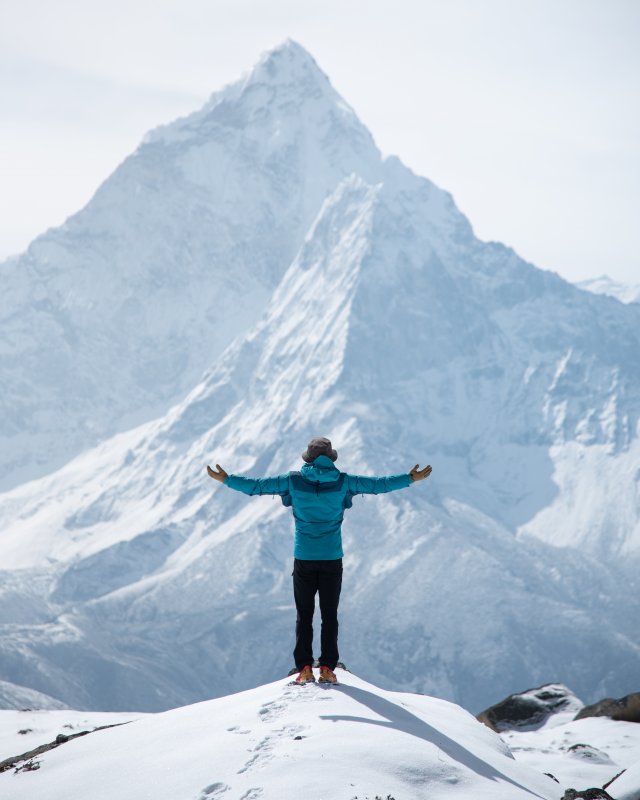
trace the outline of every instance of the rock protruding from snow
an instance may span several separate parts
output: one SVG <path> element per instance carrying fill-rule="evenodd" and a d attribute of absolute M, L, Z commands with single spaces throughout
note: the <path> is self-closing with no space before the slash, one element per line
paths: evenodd
<path fill-rule="evenodd" d="M 510 695 L 502 701 L 480 713 L 476 718 L 495 731 L 500 732 L 515 729 L 525 730 L 539 728 L 548 721 L 551 716 L 561 713 L 575 714 L 576 710 L 583 706 L 580 700 L 565 686 L 561 684 L 546 684 L 546 685 L 520 693 Z"/>
<path fill-rule="evenodd" d="M 609 765 L 614 763 L 607 753 L 589 744 L 583 743 L 577 743 L 568 747 L 567 751 L 572 757 L 603 765 Z"/>
<path fill-rule="evenodd" d="M 578 791 L 572 788 L 566 790 L 561 800 L 615 800 L 605 790 L 596 787 Z"/>
<path fill-rule="evenodd" d="M 594 704 L 582 708 L 577 714 L 575 719 L 582 719 L 597 716 L 605 716 L 617 721 L 640 722 L 640 692 L 630 694 L 618 699 L 606 698 Z"/>

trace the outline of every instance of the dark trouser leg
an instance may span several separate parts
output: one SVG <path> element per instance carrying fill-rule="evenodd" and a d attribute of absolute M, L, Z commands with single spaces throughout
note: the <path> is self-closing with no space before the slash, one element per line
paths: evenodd
<path fill-rule="evenodd" d="M 337 614 L 342 582 L 342 558 L 334 561 L 319 562 L 322 566 L 319 571 L 319 578 L 318 582 L 320 607 L 322 619 L 321 636 L 321 653 L 319 661 L 321 666 L 327 666 L 334 670 L 339 659 L 338 646 L 338 618 Z"/>
<path fill-rule="evenodd" d="M 294 598 L 297 612 L 296 629 L 296 642 L 293 655 L 296 667 L 300 670 L 304 665 L 313 665 L 313 629 L 312 624 L 315 605 L 315 596 L 318 586 L 318 573 L 314 567 L 317 562 L 307 562 L 296 559 L 294 561 L 293 580 Z"/>

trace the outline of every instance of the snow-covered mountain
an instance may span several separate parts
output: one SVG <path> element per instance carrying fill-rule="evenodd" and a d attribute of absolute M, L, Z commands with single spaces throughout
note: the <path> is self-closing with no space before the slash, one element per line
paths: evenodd
<path fill-rule="evenodd" d="M 636 690 L 640 666 L 639 523 L 640 306 L 586 293 L 555 276 L 537 269 L 500 244 L 480 242 L 450 196 L 391 157 L 384 160 L 318 71 L 317 79 L 336 109 L 310 120 L 306 104 L 316 67 L 298 46 L 289 44 L 264 59 L 259 66 L 276 88 L 247 93 L 243 83 L 225 90 L 222 111 L 242 132 L 256 120 L 275 119 L 283 84 L 290 99 L 299 81 L 308 87 L 288 111 L 303 129 L 308 162 L 285 146 L 277 169 L 299 173 L 293 184 L 313 187 L 317 216 L 309 205 L 297 222 L 298 249 L 281 275 L 260 319 L 230 344 L 181 402 L 161 417 L 100 443 L 58 471 L 0 496 L 2 538 L 0 678 L 49 694 L 74 707 L 157 710 L 252 686 L 283 674 L 290 665 L 294 614 L 290 586 L 291 520 L 276 498 L 247 498 L 209 481 L 204 464 L 217 461 L 230 471 L 264 476 L 299 467 L 301 453 L 311 435 L 329 435 L 340 453 L 339 467 L 353 473 L 395 474 L 427 459 L 435 469 L 429 481 L 381 498 L 357 498 L 344 526 L 346 556 L 341 618 L 342 657 L 362 675 L 383 685 L 428 692 L 478 710 L 523 687 L 562 680 L 588 702 Z M 204 111 L 150 139 L 183 147 L 183 128 L 197 130 L 205 147 L 210 126 Z M 321 152 L 342 153 L 342 130 L 322 126 L 335 115 L 355 141 L 334 171 L 316 170 Z M 258 145 L 253 169 L 270 159 Z M 288 117 L 283 117 L 279 136 L 289 141 Z"/>
<path fill-rule="evenodd" d="M 368 131 L 338 95 L 306 50 L 290 41 L 266 55 L 248 75 L 219 92 L 198 112 L 153 131 L 102 185 L 87 206 L 60 226 L 38 237 L 21 257 L 0 264 L 0 330 L 0 488 L 8 488 L 49 471 L 107 436 L 164 413 L 172 403 L 184 397 L 227 344 L 255 321 L 298 249 L 324 199 L 343 177 L 355 172 L 371 180 L 377 179 L 381 157 Z"/>
<path fill-rule="evenodd" d="M 580 281 L 576 285 L 583 289 L 594 293 L 607 295 L 615 298 L 624 303 L 640 302 L 640 284 L 629 285 L 615 281 L 606 275 L 603 275 L 597 278 Z"/>

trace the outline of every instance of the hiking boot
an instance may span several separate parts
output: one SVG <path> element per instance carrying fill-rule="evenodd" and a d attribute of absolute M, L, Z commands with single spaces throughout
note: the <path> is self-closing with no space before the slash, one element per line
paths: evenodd
<path fill-rule="evenodd" d="M 333 670 L 326 666 L 320 666 L 319 682 L 333 683 L 337 683 L 337 678 Z"/>
<path fill-rule="evenodd" d="M 312 669 L 310 665 L 306 665 L 300 670 L 298 675 L 295 680 L 295 683 L 300 684 L 305 684 L 311 682 L 315 682 L 315 678 L 313 674 Z"/>

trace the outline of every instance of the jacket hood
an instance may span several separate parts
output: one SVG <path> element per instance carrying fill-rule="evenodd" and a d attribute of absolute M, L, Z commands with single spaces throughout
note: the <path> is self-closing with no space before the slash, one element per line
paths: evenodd
<path fill-rule="evenodd" d="M 333 482 L 339 479 L 340 473 L 331 459 L 325 455 L 320 455 L 311 463 L 305 463 L 301 469 L 301 473 L 304 478 L 313 482 Z"/>

